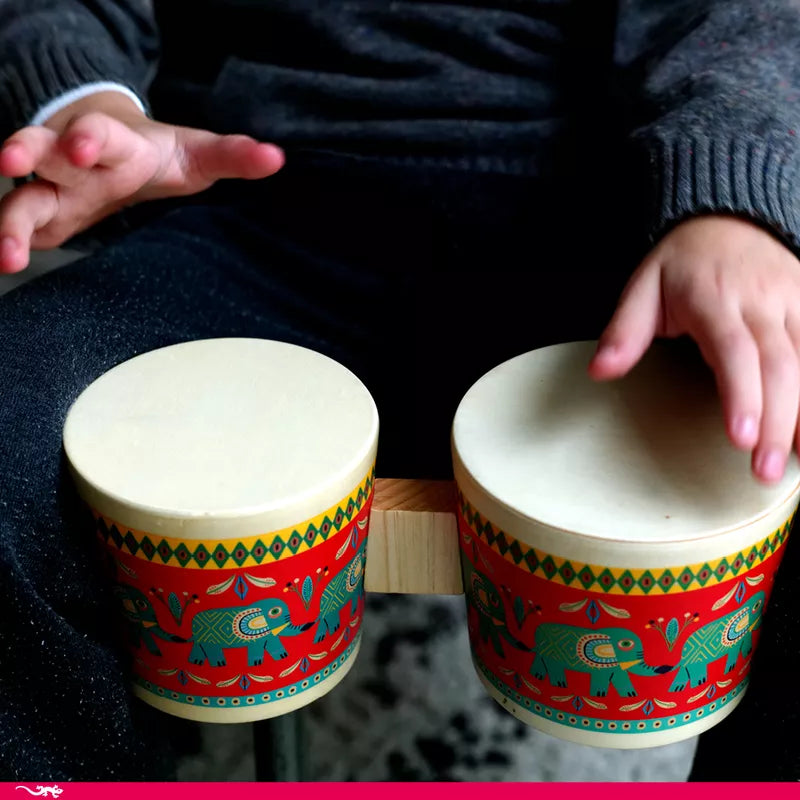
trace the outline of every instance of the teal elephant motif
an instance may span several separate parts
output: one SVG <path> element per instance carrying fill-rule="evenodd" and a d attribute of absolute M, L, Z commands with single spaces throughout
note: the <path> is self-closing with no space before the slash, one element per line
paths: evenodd
<path fill-rule="evenodd" d="M 539 679 L 549 678 L 552 686 L 567 687 L 566 670 L 590 674 L 590 694 L 596 697 L 606 696 L 612 684 L 620 696 L 637 696 L 628 674 L 650 676 L 667 673 L 674 668 L 667 665 L 651 666 L 645 662 L 643 646 L 638 636 L 629 630 L 622 628 L 589 629 L 558 623 L 543 623 L 536 628 L 534 645 L 535 657 L 530 674 Z"/>
<path fill-rule="evenodd" d="M 762 591 L 755 593 L 748 603 L 738 610 L 705 625 L 690 635 L 683 646 L 677 674 L 668 691 L 675 692 L 681 691 L 687 686 L 696 687 L 707 682 L 707 666 L 725 656 L 726 660 L 724 670 L 726 674 L 732 672 L 740 655 L 745 659 L 753 650 L 752 632 L 760 625 L 766 595 Z"/>
<path fill-rule="evenodd" d="M 343 569 L 331 581 L 325 589 L 320 600 L 320 614 L 318 626 L 314 638 L 315 643 L 321 642 L 327 633 L 335 633 L 340 627 L 340 614 L 343 608 L 349 603 L 351 616 L 355 614 L 364 591 L 363 586 L 366 544 L 365 536 L 356 553 Z"/>
<path fill-rule="evenodd" d="M 282 600 L 269 598 L 248 606 L 204 610 L 196 614 L 192 622 L 192 648 L 188 658 L 191 663 L 202 664 L 207 660 L 211 666 L 226 666 L 223 649 L 247 648 L 248 666 L 261 665 L 265 650 L 275 661 L 288 656 L 280 637 L 297 635 L 311 628 L 313 621 L 298 626 L 292 621 L 288 607 Z"/>
<path fill-rule="evenodd" d="M 467 604 L 474 609 L 477 615 L 479 636 L 483 642 L 491 641 L 492 646 L 498 656 L 505 657 L 502 641 L 504 640 L 516 648 L 530 653 L 531 648 L 514 636 L 508 629 L 505 608 L 500 594 L 489 578 L 474 567 L 462 552 L 462 566 Z"/>
<path fill-rule="evenodd" d="M 144 646 L 151 654 L 160 656 L 162 654 L 156 643 L 155 636 L 167 641 L 185 642 L 186 639 L 163 630 L 158 622 L 154 608 L 145 594 L 137 588 L 124 584 L 116 584 L 113 590 L 114 595 L 120 603 L 129 640 L 134 647 Z"/>

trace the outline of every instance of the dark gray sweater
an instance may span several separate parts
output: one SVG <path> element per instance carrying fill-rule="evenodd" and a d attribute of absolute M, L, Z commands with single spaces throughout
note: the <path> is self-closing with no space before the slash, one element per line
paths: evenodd
<path fill-rule="evenodd" d="M 648 224 L 652 238 L 685 216 L 711 210 L 738 213 L 762 221 L 795 246 L 800 245 L 800 205 L 796 183 L 800 126 L 800 0 L 472 0 L 433 2 L 422 0 L 72 0 L 4 0 L 0 6 L 0 134 L 5 136 L 27 123 L 41 105 L 69 89 L 91 81 L 115 81 L 129 86 L 148 102 L 155 118 L 227 132 L 243 132 L 293 148 L 307 148 L 443 162 L 475 169 L 545 171 L 557 163 L 617 157 L 616 143 L 627 142 L 629 155 L 638 158 L 653 209 Z"/>

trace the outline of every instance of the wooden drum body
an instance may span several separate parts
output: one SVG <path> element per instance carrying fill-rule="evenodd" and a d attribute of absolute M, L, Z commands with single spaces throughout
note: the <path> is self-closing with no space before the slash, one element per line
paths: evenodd
<path fill-rule="evenodd" d="M 546 348 L 512 359 L 484 376 L 466 395 L 456 414 L 453 430 L 454 469 L 459 490 L 458 526 L 474 665 L 488 692 L 512 714 L 545 732 L 580 743 L 622 748 L 660 745 L 693 736 L 722 720 L 741 701 L 762 622 L 798 500 L 798 468 L 793 459 L 784 481 L 773 487 L 760 486 L 749 473 L 749 454 L 736 452 L 726 440 L 717 396 L 708 369 L 669 348 L 656 347 L 625 380 L 607 384 L 594 384 L 584 373 L 595 344 L 582 342 Z"/>
<path fill-rule="evenodd" d="M 373 400 L 359 380 L 341 365 L 311 350 L 271 341 L 247 339 L 221 339 L 184 343 L 139 356 L 111 370 L 86 389 L 70 410 L 64 430 L 65 450 L 79 490 L 93 512 L 96 533 L 112 569 L 123 634 L 131 654 L 135 694 L 168 713 L 202 721 L 241 722 L 284 714 L 312 701 L 333 688 L 352 666 L 359 644 L 368 521 L 373 491 L 378 419 Z"/>

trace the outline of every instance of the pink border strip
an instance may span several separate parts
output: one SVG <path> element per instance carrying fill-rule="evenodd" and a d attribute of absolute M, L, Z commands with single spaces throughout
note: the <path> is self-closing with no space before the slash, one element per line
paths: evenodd
<path fill-rule="evenodd" d="M 594 798 L 614 800 L 641 800 L 644 793 L 648 800 L 675 800 L 676 792 L 683 798 L 708 800 L 718 792 L 728 800 L 752 798 L 754 788 L 763 785 L 771 798 L 798 798 L 797 783 L 682 783 L 500 783 L 332 783 L 310 782 L 306 783 L 278 784 L 282 795 L 294 798 L 318 798 L 322 795 L 345 797 L 349 800 L 375 800 L 377 795 L 383 800 L 408 800 L 410 791 L 416 800 L 440 800 L 447 795 L 459 799 L 485 800 L 488 784 L 502 789 L 503 800 L 515 798 L 530 800 L 533 785 L 538 796 L 552 797 L 561 800 L 586 800 L 587 789 Z M 66 800 L 139 800 L 146 793 L 148 800 L 159 798 L 195 800 L 220 800 L 239 787 L 265 792 L 270 784 L 209 782 L 201 783 L 80 783 L 39 781 L 41 782 L 0 783 L 0 798 L 19 800 L 32 796 Z M 28 790 L 17 790 L 20 785 Z"/>

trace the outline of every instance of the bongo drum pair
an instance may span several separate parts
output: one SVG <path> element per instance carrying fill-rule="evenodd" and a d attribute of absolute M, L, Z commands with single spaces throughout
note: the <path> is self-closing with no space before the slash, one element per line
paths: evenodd
<path fill-rule="evenodd" d="M 548 733 L 587 744 L 626 748 L 658 745 L 693 736 L 724 718 L 743 697 L 762 618 L 800 493 L 800 473 L 793 461 L 782 483 L 767 489 L 750 478 L 748 458 L 727 443 L 709 370 L 668 347 L 655 347 L 627 379 L 595 384 L 584 373 L 594 345 L 584 342 L 542 348 L 499 365 L 470 388 L 456 412 L 452 433 L 458 539 L 434 569 L 447 570 L 460 558 L 474 666 L 488 693 L 516 717 Z M 206 721 L 239 723 L 293 712 L 334 688 L 352 666 L 359 647 L 379 416 L 369 393 L 356 376 L 329 358 L 303 348 L 267 340 L 219 339 L 186 343 L 147 353 L 113 368 L 84 391 L 67 415 L 63 443 L 79 492 L 88 505 L 112 574 L 123 634 L 131 654 L 134 691 L 143 700 L 171 714 Z M 425 575 L 431 565 L 413 563 L 425 549 L 406 549 L 401 569 Z"/>

